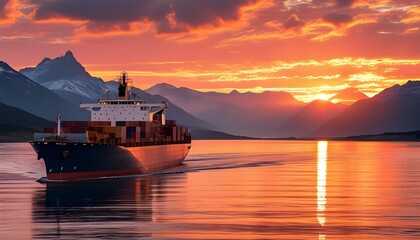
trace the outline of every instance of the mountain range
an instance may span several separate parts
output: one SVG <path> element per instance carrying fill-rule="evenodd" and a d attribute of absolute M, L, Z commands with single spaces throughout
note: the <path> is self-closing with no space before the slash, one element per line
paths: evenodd
<path fill-rule="evenodd" d="M 354 88 L 349 88 L 338 91 L 329 101 L 317 100 L 307 103 L 296 100 L 290 93 L 285 92 L 241 93 L 235 90 L 229 93 L 209 92 L 202 92 L 184 87 L 177 87 L 164 83 L 158 84 L 144 91 L 133 87 L 131 97 L 154 102 L 165 101 L 169 103 L 168 119 L 175 119 L 180 123 L 193 129 L 202 138 L 211 133 L 212 137 L 237 135 L 255 137 L 337 137 L 372 134 L 394 131 L 414 131 L 420 129 L 420 114 L 416 110 L 420 105 L 420 81 L 410 81 L 403 85 L 396 85 L 384 90 L 372 98 L 368 98 L 365 94 Z M 63 119 L 82 120 L 88 119 L 89 114 L 78 107 L 80 102 L 95 102 L 101 98 L 116 98 L 118 82 L 114 81 L 107 81 L 91 76 L 77 60 L 72 52 L 68 51 L 63 55 L 53 59 L 45 58 L 36 66 L 22 69 L 18 72 L 4 62 L 0 62 L 0 102 L 6 105 L 50 121 L 54 120 L 57 113 L 62 113 Z"/>
<path fill-rule="evenodd" d="M 219 130 L 237 135 L 242 135 L 258 137 L 276 137 L 280 136 L 278 132 L 272 131 L 284 122 L 291 116 L 298 112 L 305 104 L 297 100 L 290 94 L 286 92 L 264 92 L 259 94 L 250 92 L 244 93 L 233 91 L 229 93 L 207 92 L 202 92 L 183 87 L 177 88 L 171 85 L 162 83 L 154 86 L 144 91 L 151 94 L 164 96 L 172 102 L 194 115 L 211 123 Z"/>

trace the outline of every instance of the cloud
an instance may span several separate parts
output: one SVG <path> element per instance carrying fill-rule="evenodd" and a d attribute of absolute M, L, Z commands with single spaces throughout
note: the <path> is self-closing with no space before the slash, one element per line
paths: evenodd
<path fill-rule="evenodd" d="M 380 81 L 386 79 L 384 76 L 381 76 L 374 73 L 368 72 L 363 73 L 351 74 L 347 79 L 347 81 L 367 82 L 371 82 Z"/>
<path fill-rule="evenodd" d="M 350 7 L 357 1 L 355 0 L 337 0 L 336 3 L 337 1 L 337 6 L 342 7 Z"/>
<path fill-rule="evenodd" d="M 17 0 L 0 0 L 0 24 L 5 23 L 10 23 L 14 22 L 17 17 L 22 15 L 21 14 L 19 8 L 19 4 Z"/>
<path fill-rule="evenodd" d="M 291 14 L 286 21 L 285 23 L 284 21 L 283 28 L 286 29 L 293 29 L 300 30 L 305 24 L 305 22 L 299 19 L 299 17 L 295 14 Z"/>
<path fill-rule="evenodd" d="M 113 1 L 111 0 L 92 0 L 88 1 L 82 0 L 48 0 L 34 0 L 33 3 L 37 5 L 37 8 L 34 15 L 34 19 L 39 20 L 44 20 L 58 18 L 66 18 L 78 20 L 89 20 L 95 22 L 101 22 L 105 23 L 116 22 L 129 22 L 138 20 L 143 18 L 147 18 L 153 20 L 157 20 L 168 13 L 169 7 L 164 4 L 169 2 L 160 0 L 153 1 L 137 0 L 138 1 L 130 0 Z"/>
<path fill-rule="evenodd" d="M 410 8 L 407 12 L 407 17 L 401 20 L 402 23 L 415 23 L 420 22 L 420 7 L 412 7 L 414 8 Z"/>
<path fill-rule="evenodd" d="M 353 19 L 354 18 L 350 15 L 337 13 L 329 13 L 325 15 L 321 18 L 326 22 L 331 23 L 337 27 L 343 25 L 347 23 L 350 23 Z"/>
<path fill-rule="evenodd" d="M 231 0 L 227 1 L 219 0 L 207 0 L 203 1 L 191 0 L 180 0 L 176 1 L 173 1 L 172 4 L 175 15 L 176 21 L 181 22 L 187 24 L 192 27 L 196 27 L 209 24 L 215 26 L 220 25 L 221 22 L 228 21 L 234 21 L 240 19 L 240 14 L 239 10 L 242 6 L 247 5 L 251 3 L 255 3 L 257 1 L 241 0 Z"/>
<path fill-rule="evenodd" d="M 6 18 L 6 6 L 8 2 L 8 0 L 0 0 L 0 19 Z"/>
<path fill-rule="evenodd" d="M 403 31 L 402 34 L 407 34 L 414 33 L 420 30 L 420 27 L 412 27 L 414 28 L 409 28 Z"/>
<path fill-rule="evenodd" d="M 240 9 L 245 6 L 255 4 L 257 0 L 231 0 L 227 1 L 219 0 L 176 0 L 171 1 L 165 0 L 91 0 L 87 1 L 83 0 L 33 0 L 33 3 L 37 5 L 37 9 L 34 11 L 33 18 L 39 21 L 44 21 L 58 19 L 64 19 L 80 21 L 86 21 L 86 29 L 92 31 L 120 30 L 125 31 L 132 29 L 133 23 L 144 22 L 148 22 L 154 25 L 156 32 L 161 33 L 187 32 L 192 29 L 204 26 L 218 27 L 228 22 L 240 20 L 241 14 Z"/>

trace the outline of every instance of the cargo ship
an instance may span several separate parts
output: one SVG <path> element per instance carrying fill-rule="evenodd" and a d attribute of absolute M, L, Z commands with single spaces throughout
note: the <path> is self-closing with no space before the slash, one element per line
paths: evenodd
<path fill-rule="evenodd" d="M 165 102 L 157 103 L 147 103 L 143 101 L 130 99 L 129 83 L 128 74 L 124 71 L 119 79 L 118 99 L 114 100 L 108 99 L 100 100 L 96 103 L 81 103 L 80 107 L 90 112 L 91 121 L 61 121 L 60 115 L 57 116 L 57 126 L 45 128 L 43 132 L 34 134 L 34 140 L 30 142 L 37 155 L 38 160 L 43 159 L 45 163 L 47 179 L 55 181 L 86 179 L 150 173 L 180 165 L 186 157 L 191 147 L 191 136 L 187 128 L 176 124 L 176 120 L 166 120 L 166 113 L 169 105 Z"/>

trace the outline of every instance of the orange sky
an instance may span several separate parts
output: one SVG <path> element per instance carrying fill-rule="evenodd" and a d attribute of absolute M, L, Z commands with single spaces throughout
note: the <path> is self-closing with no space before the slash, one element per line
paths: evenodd
<path fill-rule="evenodd" d="M 118 0 L 112 1 L 86 0 L 0 0 L 0 59 L 17 69 L 38 64 L 44 57 L 55 58 L 70 50 L 92 75 L 111 81 L 122 70 L 128 71 L 136 86 L 144 89 L 160 82 L 206 91 L 217 91 L 228 92 L 232 90 L 260 92 L 266 90 L 276 91 L 283 90 L 291 93 L 300 100 L 309 101 L 316 98 L 327 98 L 339 90 L 348 87 L 357 87 L 370 97 L 386 87 L 412 79 L 420 79 L 420 2 L 412 0 L 393 1 L 387 0 L 257 0 Z"/>

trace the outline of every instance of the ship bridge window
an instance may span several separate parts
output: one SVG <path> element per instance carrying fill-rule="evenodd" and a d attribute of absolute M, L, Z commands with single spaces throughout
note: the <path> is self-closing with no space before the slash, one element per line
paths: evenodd
<path fill-rule="evenodd" d="M 101 109 L 101 107 L 93 107 L 92 110 L 95 111 L 100 111 Z"/>
<path fill-rule="evenodd" d="M 148 110 L 148 107 L 146 106 L 142 106 L 141 109 L 142 111 L 147 110 Z"/>

